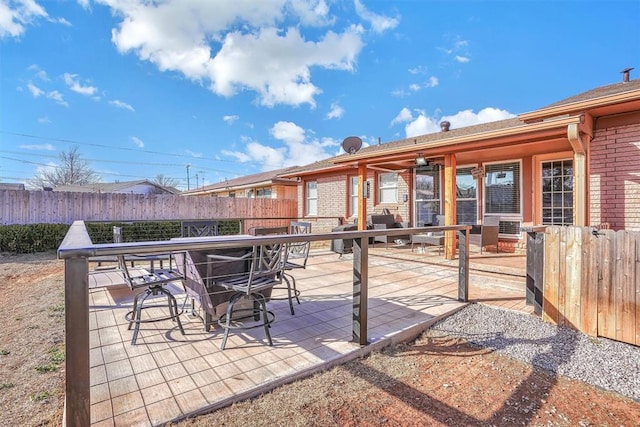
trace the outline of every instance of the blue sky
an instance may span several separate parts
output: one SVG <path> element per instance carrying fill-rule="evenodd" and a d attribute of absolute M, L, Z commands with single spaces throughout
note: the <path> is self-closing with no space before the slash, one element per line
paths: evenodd
<path fill-rule="evenodd" d="M 635 67 L 631 79 L 640 75 L 640 1 L 508 1 L 256 0 L 235 1 L 203 0 L 0 0 L 0 182 L 28 182 L 41 168 L 55 167 L 59 154 L 76 146 L 104 182 L 151 179 L 161 174 L 178 180 L 180 189 L 192 188 L 266 170 L 308 163 L 339 154 L 341 140 L 354 134 L 369 145 L 439 131 L 438 122 L 449 119 L 453 128 L 511 117 L 596 87 L 621 82 L 621 69 Z"/>

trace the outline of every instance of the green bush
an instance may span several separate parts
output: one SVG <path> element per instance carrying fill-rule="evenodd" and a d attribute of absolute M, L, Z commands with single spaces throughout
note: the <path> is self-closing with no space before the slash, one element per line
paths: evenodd
<path fill-rule="evenodd" d="M 31 224 L 27 225 L 0 225 L 0 251 L 18 253 L 31 253 L 55 250 L 59 247 L 69 229 L 69 225 L 65 224 Z"/>

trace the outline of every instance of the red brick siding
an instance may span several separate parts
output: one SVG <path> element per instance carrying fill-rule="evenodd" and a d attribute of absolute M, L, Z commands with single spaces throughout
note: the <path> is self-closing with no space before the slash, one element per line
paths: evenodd
<path fill-rule="evenodd" d="M 590 163 L 590 192 L 591 196 L 590 215 L 590 224 L 608 223 L 612 229 L 640 230 L 640 124 L 623 125 L 595 131 L 595 136 L 591 144 Z"/>

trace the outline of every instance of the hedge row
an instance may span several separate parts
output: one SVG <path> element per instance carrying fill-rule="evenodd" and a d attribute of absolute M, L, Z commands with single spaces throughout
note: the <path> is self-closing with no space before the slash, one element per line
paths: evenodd
<path fill-rule="evenodd" d="M 4 252 L 23 253 L 30 253 L 41 252 L 51 250 L 56 250 L 62 242 L 69 229 L 69 225 L 65 224 L 31 224 L 29 225 L 0 225 L 0 251 Z"/>
<path fill-rule="evenodd" d="M 0 251 L 16 253 L 32 253 L 58 249 L 68 231 L 70 226 L 66 224 L 30 224 L 28 225 L 0 225 Z M 121 227 L 122 242 L 131 242 L 166 240 L 181 236 L 181 221 L 145 221 L 138 222 L 86 223 L 87 231 L 94 244 L 113 242 L 113 226 Z M 223 235 L 238 234 L 240 230 L 238 221 L 234 220 L 227 221 L 223 220 L 219 222 L 219 234 Z"/>

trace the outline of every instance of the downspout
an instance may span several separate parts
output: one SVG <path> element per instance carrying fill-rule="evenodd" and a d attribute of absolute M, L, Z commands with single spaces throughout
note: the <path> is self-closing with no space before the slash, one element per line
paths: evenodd
<path fill-rule="evenodd" d="M 593 135 L 593 121 L 591 117 L 588 113 L 582 113 L 580 117 L 579 123 L 572 123 L 567 126 L 567 137 L 573 150 L 574 176 L 574 205 L 575 225 L 583 227 L 588 225 L 589 221 L 588 209 L 589 205 L 588 166 L 587 157 L 589 145 Z"/>

